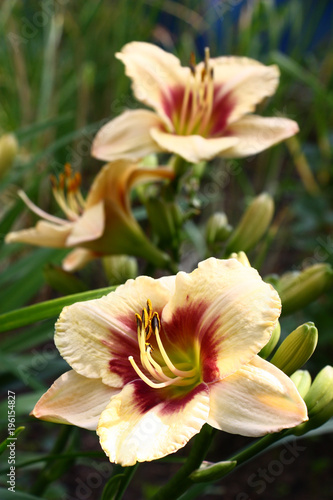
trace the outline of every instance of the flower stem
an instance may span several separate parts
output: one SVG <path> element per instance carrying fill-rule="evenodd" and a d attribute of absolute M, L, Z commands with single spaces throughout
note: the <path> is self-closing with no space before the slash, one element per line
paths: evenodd
<path fill-rule="evenodd" d="M 168 500 L 172 499 L 175 500 L 181 496 L 193 483 L 189 477 L 190 474 L 200 466 L 207 452 L 215 433 L 215 430 L 207 424 L 205 424 L 196 438 L 188 457 L 185 463 L 167 484 L 158 491 L 151 500 Z"/>
<path fill-rule="evenodd" d="M 269 434 L 260 439 L 251 445 L 235 455 L 228 460 L 237 461 L 237 468 L 241 464 L 248 460 L 252 458 L 256 455 L 264 450 L 272 444 L 278 441 L 287 435 L 288 431 L 285 430 L 278 433 Z"/>

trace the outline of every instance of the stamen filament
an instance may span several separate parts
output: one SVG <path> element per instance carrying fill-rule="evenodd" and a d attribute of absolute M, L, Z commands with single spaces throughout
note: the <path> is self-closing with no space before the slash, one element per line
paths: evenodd
<path fill-rule="evenodd" d="M 166 382 L 156 383 L 150 380 L 141 370 L 137 365 L 133 357 L 134 356 L 129 356 L 128 359 L 134 369 L 139 377 L 148 385 L 153 388 L 163 388 L 173 384 L 181 380 L 181 377 L 177 377 Z"/>
<path fill-rule="evenodd" d="M 179 130 L 178 131 L 181 135 L 185 122 L 187 109 L 190 93 L 191 85 L 192 73 L 190 73 L 186 83 L 186 85 L 183 100 L 181 111 L 179 126 Z"/>
<path fill-rule="evenodd" d="M 165 363 L 171 372 L 175 375 L 182 378 L 186 377 L 187 378 L 195 375 L 197 370 L 193 369 L 186 371 L 178 370 L 173 364 L 167 354 L 165 350 L 160 337 L 158 328 L 155 328 L 155 334 L 156 338 L 160 351 L 160 352 Z"/>
<path fill-rule="evenodd" d="M 150 348 L 148 348 L 146 352 L 147 353 L 147 357 L 149 361 L 153 366 L 160 377 L 166 381 L 170 380 L 174 380 L 172 379 L 166 375 L 164 373 L 160 365 L 155 361 L 151 355 L 150 350 Z"/>
<path fill-rule="evenodd" d="M 69 219 L 74 221 L 78 219 L 78 214 L 72 211 L 68 206 L 63 191 L 61 193 L 58 189 L 54 188 L 53 189 L 53 194 L 56 201 L 65 214 Z"/>

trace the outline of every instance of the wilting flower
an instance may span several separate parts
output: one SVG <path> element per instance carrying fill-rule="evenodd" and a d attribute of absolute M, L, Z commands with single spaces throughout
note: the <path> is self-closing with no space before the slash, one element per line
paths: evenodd
<path fill-rule="evenodd" d="M 206 48 L 205 61 L 195 65 L 195 60 L 191 61 L 190 67 L 183 67 L 177 57 L 152 44 L 141 42 L 133 42 L 124 46 L 121 52 L 115 55 L 125 64 L 126 73 L 133 81 L 133 91 L 137 99 L 155 110 L 155 112 L 143 109 L 127 111 L 107 124 L 98 132 L 92 147 L 92 155 L 99 159 L 108 161 L 123 158 L 134 160 L 152 152 L 167 151 L 179 155 L 190 162 L 197 162 L 219 156 L 230 158 L 249 156 L 262 151 L 298 132 L 298 124 L 290 119 L 275 117 L 262 117 L 252 114 L 259 102 L 275 93 L 279 78 L 279 70 L 275 65 L 266 66 L 252 59 L 241 57 L 222 57 L 211 59 Z"/>
<path fill-rule="evenodd" d="M 24 192 L 19 192 L 20 196 L 29 208 L 43 219 L 37 223 L 34 228 L 9 233 L 4 240 L 8 243 L 13 242 L 21 242 L 41 246 L 60 248 L 65 247 L 77 247 L 63 260 L 63 269 L 70 271 L 81 267 L 90 260 L 102 255 L 121 254 L 126 254 L 144 257 L 158 266 L 164 267 L 168 261 L 168 256 L 160 251 L 148 241 L 134 217 L 130 209 L 129 196 L 131 190 L 137 183 L 173 178 L 173 172 L 167 168 L 142 168 L 135 164 L 123 161 L 118 161 L 104 166 L 96 177 L 85 201 L 79 189 L 81 180 L 77 172 L 73 177 L 69 164 L 65 166 L 64 174 L 59 175 L 59 183 L 53 178 L 53 195 L 66 216 L 67 220 L 49 215 L 31 202 Z"/>
<path fill-rule="evenodd" d="M 56 325 L 55 343 L 61 354 L 73 369 L 58 379 L 37 403 L 32 413 L 35 417 L 55 422 L 72 424 L 89 429 L 97 429 L 102 448 L 112 461 L 128 466 L 138 461 L 149 461 L 177 451 L 207 423 L 218 429 L 248 436 L 257 436 L 294 426 L 307 419 L 306 407 L 293 382 L 280 370 L 257 355 L 260 349 L 266 344 L 277 321 L 281 305 L 278 295 L 271 286 L 262 281 L 256 270 L 244 266 L 235 259 L 221 260 L 210 258 L 189 274 L 183 272 L 156 280 L 143 276 L 128 281 L 114 292 L 100 299 L 75 304 L 64 308 Z"/>

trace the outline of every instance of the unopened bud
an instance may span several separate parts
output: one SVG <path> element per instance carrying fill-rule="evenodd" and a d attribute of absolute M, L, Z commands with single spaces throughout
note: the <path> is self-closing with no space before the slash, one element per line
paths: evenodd
<path fill-rule="evenodd" d="M 222 242 L 226 240 L 230 235 L 232 228 L 228 223 L 228 220 L 226 214 L 222 212 L 216 212 L 208 219 L 206 227 L 206 240 L 208 247 L 218 242 Z"/>
<path fill-rule="evenodd" d="M 237 253 L 235 252 L 231 253 L 229 257 L 229 258 L 233 258 L 237 260 L 246 267 L 251 267 L 251 265 L 249 261 L 245 252 L 242 251 Z"/>
<path fill-rule="evenodd" d="M 157 167 L 158 165 L 158 159 L 156 154 L 152 153 L 143 158 L 140 162 L 140 166 L 141 165 L 145 167 Z"/>
<path fill-rule="evenodd" d="M 264 358 L 262 359 L 267 359 L 270 354 L 271 354 L 278 342 L 280 337 L 281 329 L 280 324 L 278 321 L 273 331 L 270 339 L 267 344 L 263 347 L 259 353 L 258 353 L 260 357 Z"/>
<path fill-rule="evenodd" d="M 316 347 L 318 339 L 318 333 L 317 329 L 311 321 L 300 326 L 290 334 L 287 337 L 281 344 L 271 360 L 272 365 L 273 364 L 283 371 L 288 375 L 290 375 L 303 366 L 313 353 Z"/>
<path fill-rule="evenodd" d="M 306 370 L 297 370 L 297 371 L 293 373 L 290 377 L 291 379 L 294 383 L 298 391 L 303 399 L 309 390 L 311 385 L 311 377 L 310 373 Z"/>
<path fill-rule="evenodd" d="M 247 251 L 254 247 L 266 232 L 272 220 L 274 212 L 274 202 L 272 197 L 268 193 L 264 193 L 254 199 L 243 215 L 239 223 L 232 234 L 227 244 L 226 251 L 228 253 L 241 251 L 239 250 Z"/>
<path fill-rule="evenodd" d="M 18 143 L 16 137 L 12 134 L 6 134 L 0 137 L 0 178 L 3 177 L 12 165 L 15 158 L 18 152 Z"/>
<path fill-rule="evenodd" d="M 121 284 L 125 282 L 129 279 L 133 279 L 137 277 L 138 269 L 137 262 L 135 258 L 124 255 L 116 255 L 114 256 L 107 256 L 102 259 L 104 269 L 110 285 L 117 285 Z"/>
<path fill-rule="evenodd" d="M 333 415 L 333 367 L 327 366 L 321 370 L 315 379 L 306 395 L 305 395 L 304 400 L 307 405 L 309 418 L 309 421 L 302 423 L 293 429 L 293 433 L 297 435 L 301 435 L 311 430 L 319 427 L 329 420 Z"/>
<path fill-rule="evenodd" d="M 306 403 L 308 408 L 308 412 L 310 417 L 322 411 L 333 399 L 333 367 L 328 365 L 320 371 L 314 380 L 309 390 L 304 399 Z"/>
<path fill-rule="evenodd" d="M 282 304 L 282 314 L 287 315 L 302 308 L 316 299 L 333 284 L 333 272 L 332 268 L 329 264 L 321 263 L 309 267 L 303 271 L 299 272 L 289 272 L 281 276 L 276 286 L 278 292 L 280 296 Z"/>
<path fill-rule="evenodd" d="M 237 464 L 237 461 L 223 461 L 213 464 L 208 464 L 204 462 L 200 468 L 196 470 L 190 475 L 190 479 L 195 483 L 200 482 L 209 482 L 217 480 L 221 478 L 231 471 Z"/>

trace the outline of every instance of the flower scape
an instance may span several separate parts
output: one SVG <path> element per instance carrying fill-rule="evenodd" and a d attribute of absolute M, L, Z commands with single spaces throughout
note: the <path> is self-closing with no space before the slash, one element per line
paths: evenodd
<path fill-rule="evenodd" d="M 175 452 L 186 444 L 207 423 L 217 429 L 246 436 L 259 436 L 295 426 L 307 419 L 307 409 L 293 382 L 280 370 L 257 355 L 260 350 L 268 341 L 280 314 L 281 303 L 278 295 L 270 285 L 264 283 L 255 269 L 243 265 L 235 259 L 220 260 L 211 258 L 200 263 L 192 273 L 180 272 L 176 275 L 154 279 L 144 275 L 127 282 L 103 298 L 74 304 L 64 308 L 56 325 L 55 343 L 60 353 L 73 369 L 59 377 L 37 403 L 32 413 L 35 417 L 54 422 L 70 424 L 97 431 L 101 446 L 111 461 L 127 467 L 139 462 L 154 460 Z"/>

